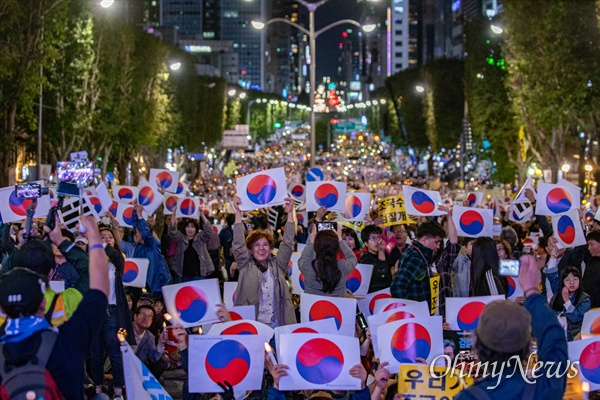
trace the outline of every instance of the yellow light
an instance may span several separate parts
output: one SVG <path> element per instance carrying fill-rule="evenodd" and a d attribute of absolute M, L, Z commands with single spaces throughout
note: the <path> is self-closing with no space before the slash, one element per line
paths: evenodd
<path fill-rule="evenodd" d="M 584 168 L 586 170 L 584 171 L 591 172 L 593 169 L 592 165 L 588 164 L 586 164 Z"/>
<path fill-rule="evenodd" d="M 379 141 L 380 139 L 379 135 L 375 135 L 374 138 L 375 141 Z"/>
<path fill-rule="evenodd" d="M 362 135 L 359 135 L 358 138 L 358 140 L 362 141 L 364 138 Z"/>

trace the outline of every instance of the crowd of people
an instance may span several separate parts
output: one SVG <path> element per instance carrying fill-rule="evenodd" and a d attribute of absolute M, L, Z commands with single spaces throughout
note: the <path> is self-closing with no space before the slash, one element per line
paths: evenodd
<path fill-rule="evenodd" d="M 165 285 L 208 279 L 237 282 L 235 305 L 254 305 L 257 321 L 273 328 L 300 322 L 299 298 L 291 292 L 289 265 L 293 252 L 304 245 L 297 265 L 304 276 L 305 293 L 335 297 L 353 297 L 344 283 L 358 263 L 374 266 L 368 294 L 389 288 L 393 297 L 427 303 L 430 312 L 445 317 L 446 298 L 497 295 L 508 297 L 508 281 L 499 271 L 500 260 L 520 259 L 519 282 L 524 295 L 516 299 L 489 303 L 482 315 L 474 336 L 473 350 L 480 361 L 508 361 L 513 355 L 525 361 L 531 351 L 532 334 L 537 343 L 539 361 L 567 361 L 567 341 L 579 340 L 584 313 L 600 306 L 600 218 L 591 220 L 585 228 L 587 245 L 560 249 L 547 217 L 539 215 L 522 224 L 509 222 L 504 212 L 495 222 L 503 228 L 497 237 L 460 238 L 452 220 L 452 206 L 439 205 L 445 216 L 433 218 L 413 218 L 418 223 L 383 226 L 374 209 L 363 226 L 335 224 L 336 214 L 321 206 L 303 226 L 296 221 L 295 199 L 289 197 L 279 210 L 277 223 L 270 223 L 265 212 L 242 213 L 232 182 L 216 189 L 209 179 L 191 184 L 189 189 L 216 202 L 196 219 L 181 219 L 165 214 L 162 204 L 150 218 L 143 218 L 143 207 L 135 201 L 131 229 L 121 227 L 113 214 L 107 212 L 108 224 L 83 216 L 74 233 L 59 224 L 47 226 L 43 220 L 34 221 L 28 233 L 24 223 L 2 224 L 2 267 L 0 271 L 0 338 L 1 398 L 20 398 L 9 390 L 34 391 L 34 381 L 9 385 L 10 372 L 36 359 L 44 360 L 47 371 L 45 387 L 53 389 L 45 398 L 126 398 L 121 341 L 125 340 L 158 380 L 167 369 L 188 368 L 195 360 L 188 359 L 187 336 L 199 332 L 173 325 L 171 339 L 164 327 L 170 325 L 161 290 Z M 267 360 L 261 391 L 249 393 L 249 398 L 291 398 L 398 399 L 395 373 L 374 357 L 370 330 L 357 317 L 356 334 L 361 340 L 361 363 L 350 369 L 350 375 L 361 380 L 361 390 L 350 392 L 329 391 L 288 393 L 279 390 L 279 379 L 287 374 L 287 366 Z M 484 389 L 485 379 L 459 395 L 460 399 L 562 398 L 566 378 L 547 379 L 543 384 L 529 385 L 512 375 L 493 391 Z M 360 164 L 343 165 L 332 159 L 323 166 L 333 177 L 350 176 L 349 183 L 356 189 L 368 190 L 381 197 L 401 192 L 389 170 Z M 123 286 L 125 258 L 141 258 L 150 260 L 145 289 Z M 276 151 L 291 151 L 299 160 L 285 164 L 287 176 L 293 182 L 302 182 L 306 173 L 300 150 L 280 148 Z M 238 166 L 239 175 L 278 166 L 277 154 L 273 154 L 264 165 L 256 159 Z M 184 399 L 234 398 L 233 389 L 222 382 L 225 393 L 190 394 L 184 386 Z M 432 302 L 430 279 L 439 275 L 439 298 Z M 531 231 L 540 234 L 536 249 L 523 245 Z M 231 319 L 224 305 L 217 314 L 224 321 Z M 64 290 L 56 292 L 50 282 L 63 282 Z M 331 229 L 316 229 L 322 222 L 332 222 Z M 530 190 L 527 195 L 533 204 L 536 195 Z M 228 177 L 219 176 L 219 183 L 229 182 Z M 263 157 L 276 150 L 266 148 Z"/>

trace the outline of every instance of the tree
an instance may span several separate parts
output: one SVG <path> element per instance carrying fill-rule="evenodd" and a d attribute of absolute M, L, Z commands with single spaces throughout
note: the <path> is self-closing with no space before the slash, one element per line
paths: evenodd
<path fill-rule="evenodd" d="M 560 166 L 565 160 L 565 149 L 567 144 L 576 138 L 577 129 L 590 124 L 590 114 L 597 112 L 594 108 L 598 94 L 598 85 L 588 86 L 588 82 L 600 75 L 598 64 L 598 24 L 594 0 L 583 0 L 575 2 L 566 0 L 555 0 L 550 2 L 543 0 L 506 0 L 504 4 L 504 18 L 507 37 L 506 51 L 509 71 L 508 85 L 511 95 L 511 99 L 517 113 L 534 139 L 534 146 L 540 149 L 541 161 L 545 167 L 551 169 L 555 180 Z"/>

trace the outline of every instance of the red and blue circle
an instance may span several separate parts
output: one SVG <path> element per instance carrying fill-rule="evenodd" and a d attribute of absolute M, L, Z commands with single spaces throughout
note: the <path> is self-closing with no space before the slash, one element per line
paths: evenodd
<path fill-rule="evenodd" d="M 318 205 L 323 207 L 330 208 L 336 205 L 339 198 L 339 194 L 337 188 L 333 185 L 329 183 L 325 183 L 320 185 L 315 191 L 315 200 Z"/>
<path fill-rule="evenodd" d="M 118 208 L 118 202 L 113 200 L 111 205 L 109 209 L 109 211 L 112 215 L 116 217 L 117 216 Z"/>
<path fill-rule="evenodd" d="M 360 287 L 362 283 L 362 276 L 360 272 L 356 267 L 348 276 L 346 280 L 346 288 L 352 292 L 356 292 Z"/>
<path fill-rule="evenodd" d="M 168 196 L 165 201 L 165 205 L 166 209 L 170 212 L 174 212 L 173 211 L 176 206 L 178 201 L 178 197 L 176 196 Z"/>
<path fill-rule="evenodd" d="M 130 188 L 126 187 L 122 187 L 121 189 L 120 187 L 117 193 L 118 198 L 122 200 L 133 200 L 134 196 L 134 193 Z"/>
<path fill-rule="evenodd" d="M 33 199 L 20 198 L 16 197 L 14 189 L 9 196 L 9 206 L 12 212 L 17 215 L 25 217 L 28 207 L 33 204 Z M 37 208 L 37 204 L 35 204 L 33 208 Z"/>
<path fill-rule="evenodd" d="M 101 202 L 99 198 L 95 196 L 89 196 L 89 200 L 94 209 L 97 214 L 100 214 L 102 210 L 102 206 Z"/>
<path fill-rule="evenodd" d="M 465 331 L 473 330 L 477 327 L 479 319 L 486 305 L 485 303 L 478 301 L 474 301 L 466 304 L 461 307 L 457 314 L 457 323 L 460 330 L 467 330 Z"/>
<path fill-rule="evenodd" d="M 304 225 L 304 218 L 302 214 L 301 213 L 297 213 L 296 215 L 297 221 L 299 225 Z"/>
<path fill-rule="evenodd" d="M 600 341 L 596 341 L 587 345 L 582 351 L 580 355 L 580 368 L 581 372 L 586 379 L 591 382 L 595 384 L 600 384 Z"/>
<path fill-rule="evenodd" d="M 303 185 L 297 184 L 299 185 L 295 185 L 291 188 L 291 192 L 292 196 L 297 197 L 295 198 L 301 199 L 303 198 L 305 193 L 305 189 Z"/>
<path fill-rule="evenodd" d="M 386 323 L 388 323 L 400 320 L 412 318 L 416 318 L 416 316 L 411 313 L 403 311 L 398 311 L 393 313 L 387 318 Z"/>
<path fill-rule="evenodd" d="M 235 340 L 224 340 L 215 344 L 208 350 L 205 362 L 206 372 L 212 381 L 216 383 L 220 383 L 224 384 L 225 381 L 229 382 L 232 386 L 236 386 L 246 378 L 251 366 L 251 359 L 250 354 L 246 347 L 241 343 Z"/>
<path fill-rule="evenodd" d="M 168 188 L 172 185 L 173 181 L 173 177 L 172 176 L 169 172 L 165 171 L 162 171 L 157 174 L 155 179 L 156 183 L 159 188 Z"/>
<path fill-rule="evenodd" d="M 154 201 L 155 195 L 154 190 L 149 186 L 145 186 L 140 189 L 138 196 L 138 201 L 140 205 L 144 206 L 148 206 Z"/>
<path fill-rule="evenodd" d="M 571 217 L 567 215 L 562 215 L 559 219 L 557 223 L 557 234 L 561 241 L 562 241 L 566 244 L 570 245 L 575 241 L 576 235 L 575 225 Z"/>
<path fill-rule="evenodd" d="M 123 220 L 126 225 L 132 226 L 133 224 L 133 216 L 134 208 L 132 207 L 128 207 L 124 209 L 123 214 Z"/>
<path fill-rule="evenodd" d="M 134 262 L 130 260 L 125 260 L 125 262 L 123 274 L 123 283 L 130 283 L 134 281 L 138 277 L 139 273 L 139 269 L 138 265 Z"/>
<path fill-rule="evenodd" d="M 584 214 L 584 218 L 587 222 L 591 222 L 594 218 L 595 217 L 595 213 L 593 211 L 589 210 Z"/>
<path fill-rule="evenodd" d="M 200 321 L 205 316 L 208 306 L 207 298 L 204 292 L 199 288 L 191 286 L 185 286 L 178 290 L 174 297 L 176 310 L 183 321 L 187 323 L 195 323 Z"/>
<path fill-rule="evenodd" d="M 305 290 L 305 279 L 303 273 L 300 273 L 299 279 L 299 283 L 302 290 Z"/>
<path fill-rule="evenodd" d="M 419 212 L 425 214 L 429 214 L 433 212 L 436 207 L 434 202 L 429 195 L 421 191 L 417 191 L 412 194 L 411 198 L 411 202 L 414 208 Z"/>
<path fill-rule="evenodd" d="M 427 329 L 421 324 L 409 322 L 398 327 L 392 336 L 390 345 L 392 354 L 397 361 L 401 363 L 414 363 L 417 357 L 425 359 L 429 357 L 431 350 L 431 337 Z"/>
<path fill-rule="evenodd" d="M 485 224 L 483 218 L 479 212 L 472 210 L 467 210 L 460 216 L 459 221 L 460 226 L 463 232 L 469 235 L 476 236 L 480 234 L 483 230 Z"/>
<path fill-rule="evenodd" d="M 324 319 L 331 318 L 335 321 L 337 329 L 339 330 L 341 326 L 343 321 L 341 313 L 338 307 L 333 303 L 326 300 L 317 300 L 311 307 L 309 311 L 309 321 L 323 320 Z"/>
<path fill-rule="evenodd" d="M 196 210 L 196 205 L 193 199 L 187 198 L 186 198 L 181 201 L 180 208 L 179 208 L 182 215 L 187 216 L 192 216 L 195 214 Z"/>
<path fill-rule="evenodd" d="M 257 335 L 258 332 L 255 326 L 250 323 L 246 322 L 242 322 L 231 326 L 225 329 L 221 333 L 221 335 Z M 231 316 L 231 311 L 230 314 Z"/>
<path fill-rule="evenodd" d="M 370 301 L 369 304 L 369 310 L 372 315 L 374 312 L 374 307 L 377 300 L 390 298 L 392 297 L 390 294 L 386 293 L 381 293 L 374 296 L 373 297 Z"/>
<path fill-rule="evenodd" d="M 469 194 L 466 199 L 468 204 L 468 207 L 473 207 L 477 201 L 477 197 L 475 193 L 469 193 Z"/>
<path fill-rule="evenodd" d="M 317 338 L 306 341 L 299 349 L 296 358 L 296 365 L 298 372 L 302 378 L 311 383 L 316 384 L 327 384 L 333 381 L 339 377 L 343 369 L 344 363 L 344 357 L 342 351 L 336 344 L 329 340 L 321 338 Z"/>
<path fill-rule="evenodd" d="M 229 311 L 230 316 L 231 320 L 232 321 L 236 321 L 245 319 L 238 313 L 233 311 Z"/>
<path fill-rule="evenodd" d="M 183 183 L 182 182 L 178 182 L 176 190 L 176 194 L 181 194 L 185 191 L 185 187 Z"/>
<path fill-rule="evenodd" d="M 549 210 L 553 213 L 558 214 L 563 213 L 570 210 L 573 203 L 571 196 L 567 190 L 563 188 L 554 188 L 549 191 L 546 197 L 546 204 Z"/>
<path fill-rule="evenodd" d="M 515 280 L 511 277 L 507 276 L 508 286 L 508 296 L 509 298 L 515 293 L 516 289 L 516 284 Z"/>
<path fill-rule="evenodd" d="M 348 195 L 346 198 L 345 205 L 345 209 L 346 213 L 349 217 L 350 218 L 355 218 L 359 216 L 361 212 L 363 207 L 362 203 L 358 197 L 353 195 Z"/>
<path fill-rule="evenodd" d="M 256 204 L 263 205 L 270 203 L 275 198 L 277 191 L 277 185 L 273 178 L 264 174 L 259 174 L 250 179 L 247 184 L 246 193 L 250 201 Z"/>

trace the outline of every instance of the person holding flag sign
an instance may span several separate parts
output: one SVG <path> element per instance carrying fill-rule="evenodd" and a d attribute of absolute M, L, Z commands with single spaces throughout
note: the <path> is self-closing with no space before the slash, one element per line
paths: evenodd
<path fill-rule="evenodd" d="M 304 276 L 305 288 L 305 293 L 324 296 L 343 297 L 347 297 L 346 287 L 345 283 L 348 276 L 356 266 L 358 261 L 352 250 L 342 238 L 342 234 L 341 225 L 337 224 L 336 231 L 330 230 L 324 230 L 317 232 L 316 225 L 312 224 L 309 242 L 303 250 L 298 263 L 300 271 Z M 338 255 L 341 251 L 344 255 L 344 259 L 338 259 Z M 314 252 L 315 258 L 312 257 Z"/>
<path fill-rule="evenodd" d="M 212 235 L 212 226 L 210 222 L 203 213 L 200 213 L 200 217 L 201 227 L 195 219 L 183 219 L 181 226 L 183 233 L 177 229 L 177 218 L 171 218 L 169 225 L 169 235 L 172 241 L 176 244 L 176 249 L 172 269 L 179 278 L 184 282 L 202 279 L 206 279 L 214 277 L 215 269 L 213 262 L 208 251 L 207 245 L 211 239 Z"/>
<path fill-rule="evenodd" d="M 286 279 L 289 262 L 293 253 L 294 237 L 294 203 L 292 198 L 285 198 L 285 211 L 287 215 L 287 222 L 284 228 L 284 237 L 276 256 L 272 254 L 274 243 L 273 235 L 267 230 L 257 230 L 251 231 L 245 240 L 244 235 L 244 227 L 240 208 L 241 200 L 237 195 L 234 201 L 235 212 L 234 235 L 232 251 L 239 270 L 239 274 L 235 305 L 253 305 L 256 309 L 257 320 L 273 328 L 280 325 L 297 323 L 291 296 Z"/>

